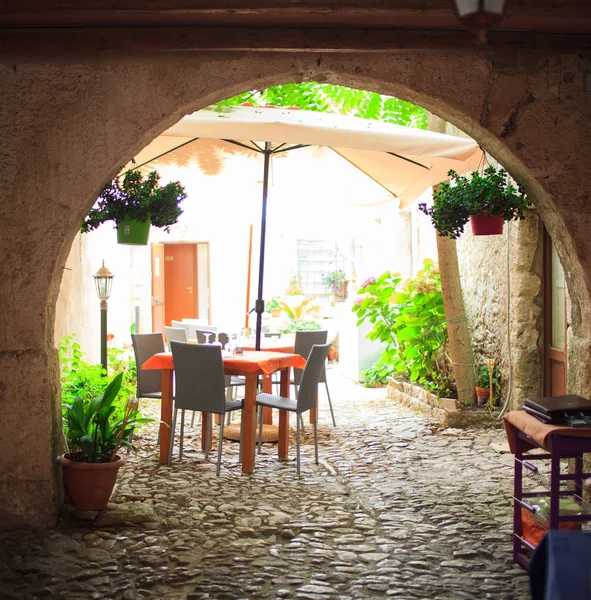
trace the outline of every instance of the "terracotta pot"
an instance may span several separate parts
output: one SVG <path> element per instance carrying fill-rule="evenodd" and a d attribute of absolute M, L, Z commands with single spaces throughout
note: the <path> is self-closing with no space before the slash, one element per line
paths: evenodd
<path fill-rule="evenodd" d="M 107 463 L 95 463 L 79 462 L 71 460 L 72 454 L 67 454 L 59 457 L 58 462 L 63 466 L 63 476 L 65 488 L 72 505 L 79 510 L 101 510 L 106 508 L 116 482 L 119 468 L 125 464 L 127 459 L 117 456 L 115 461 Z"/>
<path fill-rule="evenodd" d="M 478 401 L 478 405 L 480 406 L 484 406 L 489 397 L 490 393 L 490 392 L 489 388 L 483 388 L 476 386 L 475 388 L 476 394 Z"/>
<path fill-rule="evenodd" d="M 473 235 L 497 235 L 503 233 L 503 225 L 504 221 L 502 215 L 489 215 L 481 213 L 477 215 L 471 215 L 470 218 L 471 226 Z"/>

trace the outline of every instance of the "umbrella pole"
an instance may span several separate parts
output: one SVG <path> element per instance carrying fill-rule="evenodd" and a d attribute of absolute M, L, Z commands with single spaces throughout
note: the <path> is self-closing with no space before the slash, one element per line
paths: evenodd
<path fill-rule="evenodd" d="M 248 259 L 247 277 L 246 298 L 245 325 L 245 329 L 248 330 L 249 326 L 250 297 L 251 281 L 251 270 L 252 252 L 253 230 L 253 225 L 251 224 L 249 228 L 249 236 Z"/>
<path fill-rule="evenodd" d="M 260 346 L 262 327 L 262 314 L 264 311 L 263 288 L 264 267 L 265 247 L 266 225 L 267 200 L 269 175 L 270 157 L 272 153 L 270 142 L 265 142 L 264 159 L 263 187 L 262 198 L 261 230 L 259 263 L 258 296 L 255 305 L 256 317 L 256 344 L 255 346 L 256 350 L 260 350 Z"/>

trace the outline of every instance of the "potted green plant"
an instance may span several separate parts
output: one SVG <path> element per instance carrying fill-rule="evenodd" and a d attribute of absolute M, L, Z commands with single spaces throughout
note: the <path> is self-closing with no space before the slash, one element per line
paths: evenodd
<path fill-rule="evenodd" d="M 281 329 L 281 333 L 291 333 L 298 331 L 316 330 L 320 329 L 320 324 L 314 320 L 320 309 L 320 305 L 314 304 L 316 297 L 306 298 L 300 302 L 293 301 L 288 299 L 285 301 L 279 301 L 279 308 L 284 312 L 288 319 L 288 324 L 285 328 Z"/>
<path fill-rule="evenodd" d="M 99 227 L 103 223 L 114 220 L 118 233 L 118 242 L 124 244 L 147 245 L 151 224 L 169 231 L 170 226 L 176 223 L 182 211 L 178 204 L 186 198 L 185 188 L 178 181 L 169 183 L 163 187 L 159 185 L 160 176 L 156 171 L 152 171 L 145 178 L 138 169 L 128 169 L 122 177 L 118 177 L 105 186 L 81 227 L 81 232 L 89 232 Z"/>
<path fill-rule="evenodd" d="M 280 316 L 281 310 L 280 303 L 280 299 L 274 295 L 271 299 L 265 302 L 265 311 L 271 314 L 272 317 L 276 317 Z"/>
<path fill-rule="evenodd" d="M 325 287 L 332 295 L 335 301 L 344 301 L 347 297 L 347 291 L 348 283 L 346 280 L 346 275 L 344 270 L 340 269 L 337 269 L 322 275 L 322 281 Z"/>
<path fill-rule="evenodd" d="M 425 202 L 418 205 L 419 210 L 429 216 L 439 235 L 456 239 L 463 233 L 466 223 L 471 220 L 473 235 L 492 235 L 501 233 L 504 221 L 524 219 L 529 202 L 522 186 L 518 184 L 517 188 L 507 182 L 507 172 L 488 165 L 482 174 L 478 171 L 473 171 L 470 178 L 450 170 L 447 175 L 454 181 L 442 183 L 433 195 L 433 206 L 427 206 Z"/>
<path fill-rule="evenodd" d="M 498 367 L 495 363 L 491 365 L 492 371 L 492 380 L 491 377 L 491 372 L 487 364 L 482 364 L 477 369 L 475 385 L 475 390 L 479 406 L 484 406 L 490 395 L 491 385 L 492 387 L 493 393 L 499 389 L 500 383 L 500 375 Z"/>
<path fill-rule="evenodd" d="M 129 397 L 122 415 L 117 413 L 117 408 L 114 402 L 118 395 L 124 373 L 120 373 L 108 384 L 100 397 L 85 401 L 79 395 L 72 403 L 65 406 L 65 421 L 64 436 L 69 450 L 57 459 L 63 468 L 64 483 L 68 496 L 74 507 L 80 510 L 101 510 L 106 508 L 115 484 L 119 468 L 125 464 L 125 458 L 117 454 L 121 446 L 131 446 L 130 439 L 134 429 L 138 426 L 152 421 L 152 419 L 138 418 L 137 399 Z"/>

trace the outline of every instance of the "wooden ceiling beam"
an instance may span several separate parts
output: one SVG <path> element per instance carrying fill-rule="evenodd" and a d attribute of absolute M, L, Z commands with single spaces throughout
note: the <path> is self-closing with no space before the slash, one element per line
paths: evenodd
<path fill-rule="evenodd" d="M 355 52 L 387 52 L 400 49 L 444 49 L 477 52 L 498 50 L 570 52 L 588 53 L 591 49 L 591 34 L 570 34 L 529 32 L 489 31 L 488 44 L 478 44 L 474 33 L 468 30 L 457 31 L 330 28 L 240 28 L 218 27 L 161 27 L 157 28 L 122 28 L 0 29 L 0 50 L 1 54 L 91 54 L 115 52 L 141 53 L 187 51 L 274 51 Z"/>

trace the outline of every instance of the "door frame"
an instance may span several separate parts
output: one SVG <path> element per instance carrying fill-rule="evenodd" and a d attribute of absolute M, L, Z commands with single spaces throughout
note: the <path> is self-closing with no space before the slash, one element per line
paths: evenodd
<path fill-rule="evenodd" d="M 564 325 L 565 329 L 564 336 L 564 349 L 559 349 L 552 346 L 553 314 L 553 300 L 552 291 L 553 287 L 552 254 L 553 242 L 545 226 L 543 232 L 543 275 L 544 317 L 543 321 L 544 331 L 544 353 L 543 388 L 545 396 L 553 396 L 552 389 L 553 385 L 552 374 L 552 369 L 553 363 L 562 363 L 564 366 L 564 376 L 565 388 L 562 393 L 566 394 L 567 367 L 567 331 L 568 325 L 566 311 L 566 300 L 564 303 Z"/>
<path fill-rule="evenodd" d="M 208 323 L 211 323 L 211 315 L 212 311 L 211 300 L 211 249 L 209 241 L 179 240 L 166 240 L 164 241 L 153 242 L 152 246 L 156 244 L 164 246 L 171 245 L 191 245 L 195 246 L 196 256 L 197 280 L 196 288 L 197 292 L 196 299 L 198 312 L 202 296 L 199 294 L 201 278 L 205 276 L 207 305 L 207 317 Z M 199 270 L 199 246 L 206 246 L 207 260 L 204 262 L 206 270 L 205 275 Z M 153 294 L 152 277 L 150 278 L 151 294 L 151 298 Z M 162 267 L 163 277 L 165 272 L 165 261 L 163 261 Z M 164 289 L 163 304 L 166 305 L 166 295 Z M 153 317 L 151 312 L 151 319 Z"/>

